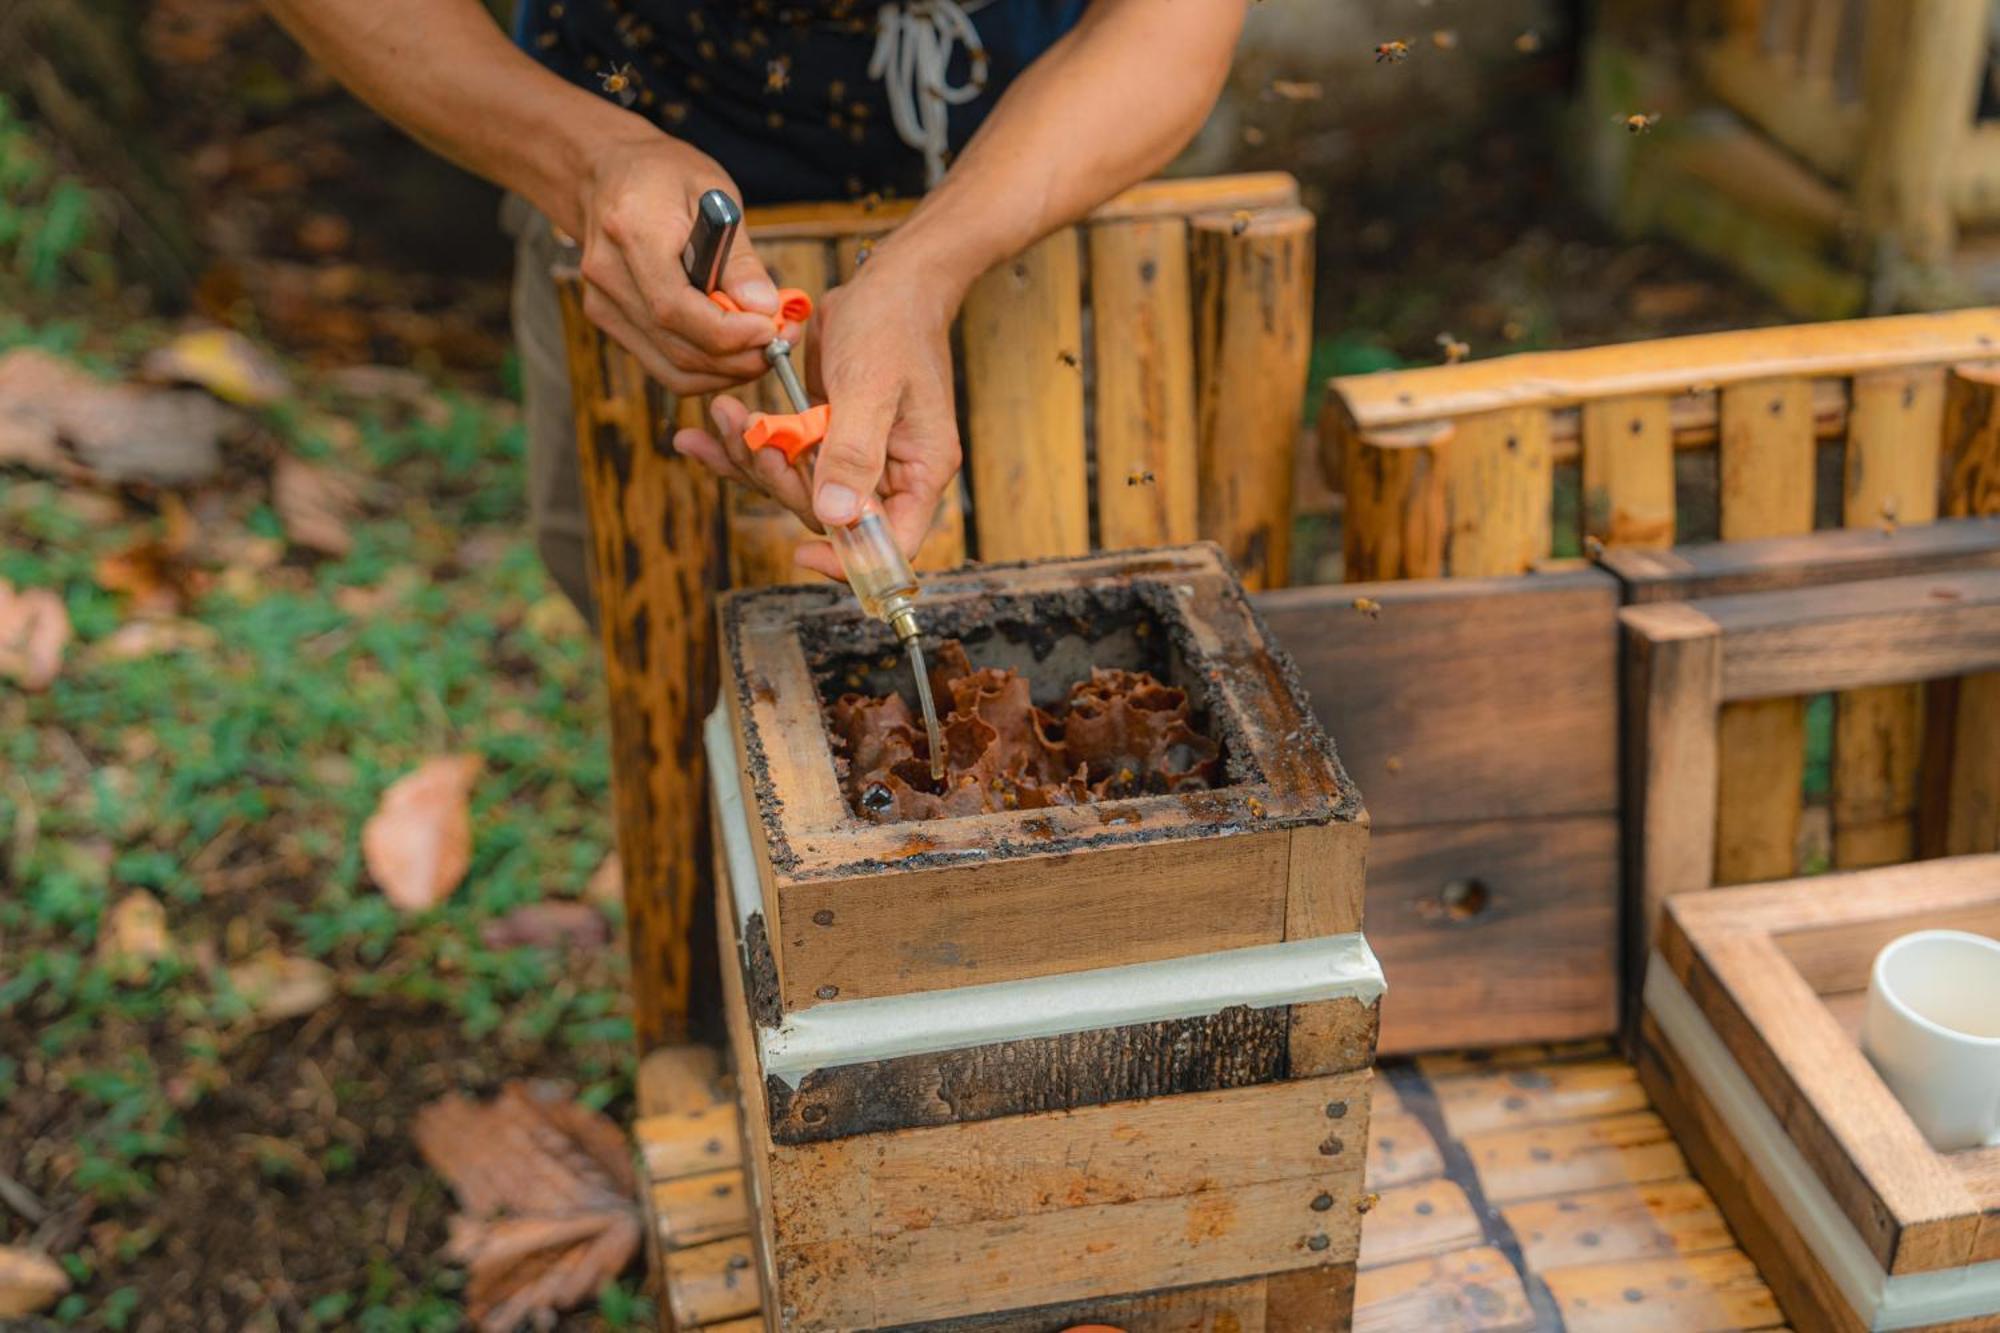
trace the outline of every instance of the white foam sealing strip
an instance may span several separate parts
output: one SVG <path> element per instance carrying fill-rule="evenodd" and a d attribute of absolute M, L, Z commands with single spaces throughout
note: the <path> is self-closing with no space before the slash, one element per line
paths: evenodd
<path fill-rule="evenodd" d="M 815 1069 L 1133 1024 L 1208 1016 L 1234 1006 L 1256 1008 L 1349 998 L 1372 1004 L 1386 989 L 1380 966 L 1361 933 L 1351 933 L 1080 972 L 912 994 L 826 1003 L 788 1016 L 778 1027 L 757 1029 L 764 1070 L 792 1086 Z M 739 926 L 761 908 L 755 860 L 728 727 L 719 711 L 709 718 L 705 739 Z"/>
<path fill-rule="evenodd" d="M 2000 1313 L 2000 1260 L 1959 1268 L 1891 1276 L 1883 1269 L 1859 1233 L 1784 1130 L 1677 977 L 1656 953 L 1650 960 L 1644 990 L 1644 1003 L 1684 1064 L 1811 1252 L 1870 1330 L 1900 1330 Z"/>

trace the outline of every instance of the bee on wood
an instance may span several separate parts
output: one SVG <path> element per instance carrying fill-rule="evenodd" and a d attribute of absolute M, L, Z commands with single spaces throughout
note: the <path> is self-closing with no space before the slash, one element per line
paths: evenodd
<path fill-rule="evenodd" d="M 1252 213 L 1246 209 L 1237 209 L 1231 213 L 1231 236 L 1242 236 L 1248 229 L 1253 219 Z"/>
<path fill-rule="evenodd" d="M 1897 500 L 1893 496 L 1885 499 L 1880 507 L 1879 520 L 1879 529 L 1885 537 L 1894 535 L 1899 528 Z"/>
<path fill-rule="evenodd" d="M 1436 340 L 1444 356 L 1446 364 L 1456 364 L 1468 358 L 1470 354 L 1469 344 L 1457 339 L 1449 331 L 1438 334 Z"/>
<path fill-rule="evenodd" d="M 1586 557 L 1594 562 L 1601 560 L 1605 552 L 1605 543 L 1595 535 L 1585 535 L 1582 542 L 1583 551 Z"/>
<path fill-rule="evenodd" d="M 1410 53 L 1409 42 L 1400 40 L 1391 40 L 1377 45 L 1374 50 L 1374 59 L 1376 63 L 1399 63 L 1407 59 Z"/>
<path fill-rule="evenodd" d="M 1622 123 L 1628 132 L 1635 135 L 1649 133 L 1661 118 L 1660 113 L 1635 113 L 1622 117 Z"/>
<path fill-rule="evenodd" d="M 637 80 L 630 63 L 617 65 L 598 75 L 601 91 L 617 100 L 621 106 L 630 108 L 638 98 Z"/>
<path fill-rule="evenodd" d="M 1433 46 L 1439 50 L 1454 50 L 1458 45 L 1458 35 L 1455 30 L 1444 29 L 1433 31 L 1430 39 Z"/>
<path fill-rule="evenodd" d="M 1542 39 L 1539 33 L 1532 29 L 1520 33 L 1514 40 L 1514 47 L 1520 54 L 1533 54 L 1539 51 L 1542 45 Z"/>
<path fill-rule="evenodd" d="M 1381 1198 L 1380 1193 L 1370 1192 L 1357 1199 L 1354 1207 L 1358 1213 L 1365 1214 L 1371 1211 L 1380 1204 Z"/>
<path fill-rule="evenodd" d="M 1263 819 L 1267 813 L 1267 809 L 1262 801 L 1254 795 L 1246 799 L 1246 808 L 1254 818 Z"/>
<path fill-rule="evenodd" d="M 1156 476 L 1154 471 L 1136 468 L 1127 473 L 1126 483 L 1129 487 L 1155 484 Z"/>
<path fill-rule="evenodd" d="M 1376 599 L 1369 597 L 1364 596 L 1353 599 L 1351 606 L 1372 621 L 1379 621 L 1382 611 L 1382 604 Z"/>
<path fill-rule="evenodd" d="M 788 88 L 790 81 L 790 56 L 781 55 L 767 62 L 765 91 L 769 93 L 781 93 Z"/>
<path fill-rule="evenodd" d="M 1070 368 L 1075 369 L 1080 367 L 1080 359 L 1074 351 L 1065 348 L 1057 350 L 1057 358 L 1060 363 Z"/>

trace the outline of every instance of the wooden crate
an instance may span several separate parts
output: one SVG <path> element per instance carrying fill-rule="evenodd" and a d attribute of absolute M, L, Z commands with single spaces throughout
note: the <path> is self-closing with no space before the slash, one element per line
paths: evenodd
<path fill-rule="evenodd" d="M 1797 1328 L 1986 1330 L 2000 1325 L 2000 1148 L 1941 1153 L 1930 1147 L 1860 1049 L 1857 1037 L 1870 964 L 1884 943 L 1911 930 L 1943 926 L 2000 937 L 2000 856 L 1950 859 L 1678 898 L 1670 901 L 1646 981 L 1641 1070 L 1654 1099 Z"/>
<path fill-rule="evenodd" d="M 1626 636 L 1628 683 L 1626 800 L 1633 960 L 1647 958 L 1658 915 L 1669 898 L 1712 888 L 1721 862 L 1717 815 L 1727 779 L 1720 751 L 1729 704 L 1742 701 L 1791 700 L 1819 692 L 1910 683 L 2000 668 L 2000 569 L 1976 569 L 1635 606 L 1620 613 Z M 1957 732 L 1982 758 L 1995 750 L 2000 731 L 1979 718 Z M 2000 807 L 2000 791 L 1988 795 L 1988 806 Z"/>
<path fill-rule="evenodd" d="M 874 658 L 892 646 L 823 592 L 786 588 L 732 597 L 721 613 L 733 678 L 708 733 L 721 874 L 725 1005 L 743 1100 L 744 1161 L 757 1211 L 754 1251 L 774 1328 L 1047 1328 L 1190 1300 L 1249 1315 L 1294 1302 L 1313 1313 L 1283 1327 L 1344 1327 L 1362 1212 L 1361 1172 L 1381 975 L 1359 932 L 1366 817 L 1217 551 L 1198 547 L 950 575 L 926 590 L 925 627 L 935 635 L 1011 626 L 1036 636 L 1019 661 L 1068 659 L 1056 640 L 1089 631 L 1092 656 L 1116 658 L 1123 633 L 1171 645 L 1163 670 L 1196 690 L 1229 757 L 1230 784 L 1195 795 L 906 824 L 868 825 L 847 812 L 823 729 L 815 671 L 836 639 Z M 1005 657 L 1003 627 L 974 656 Z"/>

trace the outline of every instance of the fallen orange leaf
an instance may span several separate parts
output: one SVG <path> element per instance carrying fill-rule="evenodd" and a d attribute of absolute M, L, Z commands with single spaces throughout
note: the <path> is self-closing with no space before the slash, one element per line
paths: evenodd
<path fill-rule="evenodd" d="M 362 851 L 370 875 L 393 905 L 408 913 L 427 910 L 451 895 L 469 869 L 472 839 L 469 798 L 483 760 L 474 753 L 429 758 L 413 772 L 392 783 L 362 830 Z"/>
<path fill-rule="evenodd" d="M 336 473 L 286 455 L 278 460 L 272 479 L 273 505 L 292 543 L 321 554 L 338 557 L 347 555 L 353 547 L 352 523 L 358 511 L 358 494 L 352 481 Z"/>
<path fill-rule="evenodd" d="M 556 1311 L 574 1307 L 624 1271 L 638 1250 L 641 1237 L 632 1160 L 624 1135 L 614 1123 L 547 1084 L 513 1082 L 485 1105 L 454 1094 L 423 1107 L 416 1117 L 412 1136 L 428 1164 L 451 1184 L 462 1209 L 451 1221 L 446 1256 L 468 1267 L 467 1315 L 482 1331 L 509 1333 L 523 1322 L 547 1325 Z"/>
<path fill-rule="evenodd" d="M 16 592 L 10 583 L 0 579 L 0 677 L 12 678 L 24 691 L 37 692 L 47 689 L 59 673 L 65 648 L 73 631 L 63 599 L 50 589 L 34 588 Z"/>
<path fill-rule="evenodd" d="M 62 1268 L 46 1255 L 20 1247 L 0 1246 L 0 1317 L 20 1317 L 34 1314 L 45 1308 L 69 1290 L 70 1280 Z"/>

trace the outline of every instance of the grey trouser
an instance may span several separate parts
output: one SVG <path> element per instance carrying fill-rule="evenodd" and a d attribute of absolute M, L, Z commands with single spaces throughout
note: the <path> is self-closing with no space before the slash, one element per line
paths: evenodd
<path fill-rule="evenodd" d="M 596 620 L 589 579 L 590 561 L 589 527 L 582 494 L 577 441 L 560 307 L 551 273 L 557 250 L 550 223 L 522 198 L 509 194 L 500 210 L 503 228 L 516 239 L 516 256 L 512 292 L 512 321 L 522 383 L 530 525 L 538 551 L 552 579 L 595 627 Z"/>

